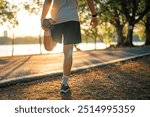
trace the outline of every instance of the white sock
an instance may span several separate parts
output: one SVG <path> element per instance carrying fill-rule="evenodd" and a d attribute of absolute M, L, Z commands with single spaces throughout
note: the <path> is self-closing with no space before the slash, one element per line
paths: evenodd
<path fill-rule="evenodd" d="M 68 86 L 68 82 L 69 76 L 67 76 L 63 75 L 62 80 L 62 84 L 66 86 Z"/>

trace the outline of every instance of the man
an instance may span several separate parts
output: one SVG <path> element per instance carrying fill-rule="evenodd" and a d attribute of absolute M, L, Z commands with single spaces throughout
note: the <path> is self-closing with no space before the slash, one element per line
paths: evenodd
<path fill-rule="evenodd" d="M 72 64 L 72 61 L 73 45 L 81 42 L 81 36 L 79 19 L 77 9 L 77 0 L 45 0 L 44 2 L 43 9 L 41 17 L 41 24 L 44 24 L 43 23 L 43 21 L 47 15 L 47 14 L 50 8 L 50 14 L 54 24 L 54 28 L 55 29 L 51 30 L 51 35 L 54 41 L 60 43 L 62 43 L 62 36 L 63 38 L 63 45 L 64 43 L 63 49 L 64 55 L 63 72 L 61 88 L 61 93 L 67 93 L 70 89 L 68 85 L 68 80 L 70 76 Z M 93 0 L 87 0 L 87 2 L 92 14 L 91 17 L 92 17 L 91 22 L 90 24 L 94 27 L 96 27 L 97 23 L 97 17 L 96 19 L 97 14 L 95 10 L 94 4 Z M 43 30 L 47 30 L 43 25 L 42 25 Z"/>

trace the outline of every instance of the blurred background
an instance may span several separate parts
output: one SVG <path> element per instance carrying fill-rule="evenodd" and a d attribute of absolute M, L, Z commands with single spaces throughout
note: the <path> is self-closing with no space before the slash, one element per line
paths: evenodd
<path fill-rule="evenodd" d="M 81 50 L 105 49 L 110 48 L 125 47 L 144 46 L 150 44 L 150 0 L 95 0 L 95 3 L 98 15 L 98 22 L 99 22 L 98 26 L 94 29 L 90 26 L 91 13 L 85 0 L 78 0 L 78 7 L 81 24 L 82 39 L 82 43 L 75 46 L 74 51 Z M 0 0 L 0 56 L 8 56 L 21 55 L 36 54 L 57 53 L 62 52 L 62 44 L 58 44 L 54 50 L 50 52 L 46 51 L 43 46 L 43 31 L 41 28 L 40 20 L 42 8 L 44 0 Z M 50 15 L 46 16 L 50 18 Z"/>

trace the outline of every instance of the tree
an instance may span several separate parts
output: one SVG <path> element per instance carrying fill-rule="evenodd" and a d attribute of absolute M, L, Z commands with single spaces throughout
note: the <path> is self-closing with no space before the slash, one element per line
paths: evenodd
<path fill-rule="evenodd" d="M 12 28 L 16 28 L 14 27 L 18 25 L 18 21 L 16 16 L 18 11 L 19 10 L 17 6 L 15 5 L 10 4 L 9 2 L 5 0 L 1 0 L 0 3 L 0 17 L 1 15 L 0 20 L 0 24 L 3 25 L 4 23 L 8 23 L 11 24 L 11 26 L 8 25 L 10 29 L 12 25 L 12 27 Z M 14 39 L 15 41 L 14 31 L 13 31 L 12 46 L 12 57 L 14 53 L 14 41 L 15 43 Z"/>
<path fill-rule="evenodd" d="M 27 2 L 23 3 L 25 2 L 21 2 L 18 4 L 13 4 L 9 2 L 6 0 L 1 0 L 0 3 L 0 24 L 3 25 L 6 23 L 10 24 L 6 26 L 10 27 L 8 28 L 13 28 L 12 46 L 12 57 L 14 53 L 15 37 L 15 30 L 14 32 L 15 27 L 19 24 L 17 17 L 17 14 L 20 9 L 21 11 L 23 7 L 25 11 L 26 9 L 29 13 L 33 13 L 38 14 L 39 12 L 39 8 L 40 4 L 39 0 L 34 0 Z"/>
<path fill-rule="evenodd" d="M 7 22 L 8 23 L 12 25 L 15 25 L 13 24 L 18 25 L 18 21 L 16 19 L 14 22 L 14 19 L 17 13 L 18 9 L 19 8 L 15 5 L 10 4 L 9 2 L 5 0 L 1 0 L 0 3 L 0 25 L 2 25 Z"/>
<path fill-rule="evenodd" d="M 107 22 L 108 22 L 115 27 L 117 34 L 117 45 L 120 46 L 123 44 L 124 38 L 123 33 L 123 29 L 126 23 L 125 17 L 123 15 L 121 9 L 121 4 L 120 0 L 96 0 L 97 5 L 98 4 L 100 9 L 99 9 L 98 13 L 100 17 L 101 24 Z"/>
<path fill-rule="evenodd" d="M 145 29 L 146 39 L 145 45 L 150 45 L 150 13 L 146 15 L 145 25 Z"/>
<path fill-rule="evenodd" d="M 13 4 L 9 2 L 7 1 L 9 0 L 1 0 L 0 3 L 0 24 L 2 25 L 6 23 L 7 23 L 11 24 L 8 26 L 12 27 L 10 26 L 14 27 L 14 24 L 16 25 L 20 24 L 19 23 L 17 19 L 17 15 L 18 11 L 23 9 L 24 7 L 24 10 L 28 11 L 30 14 L 35 13 L 35 14 L 39 14 L 40 9 L 41 5 L 41 4 L 40 0 L 31 0 L 27 2 L 21 2 L 18 4 Z M 15 18 L 15 22 L 14 23 L 14 18 Z"/>
<path fill-rule="evenodd" d="M 136 24 L 149 12 L 150 8 L 150 1 L 148 0 L 121 0 L 122 7 L 123 13 L 125 16 L 128 22 L 128 32 L 127 37 L 124 43 L 124 45 L 129 46 L 133 46 L 132 39 L 133 41 L 133 31 L 135 24 Z"/>

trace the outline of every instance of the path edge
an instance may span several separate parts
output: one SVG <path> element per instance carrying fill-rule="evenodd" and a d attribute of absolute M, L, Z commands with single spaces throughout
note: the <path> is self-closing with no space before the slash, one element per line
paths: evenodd
<path fill-rule="evenodd" d="M 49 72 L 37 74 L 30 75 L 18 77 L 10 78 L 12 79 L 1 80 L 0 83 L 0 88 L 8 87 L 14 85 L 18 84 L 19 83 L 23 83 L 32 81 L 44 79 L 44 78 L 56 75 L 60 75 L 62 74 L 62 70 L 54 72 Z M 123 62 L 136 59 L 139 58 L 146 57 L 144 56 L 148 56 L 150 55 L 150 51 L 149 53 L 139 54 L 141 55 L 136 55 L 128 57 L 115 60 L 107 62 L 99 63 L 89 65 L 81 66 L 83 67 L 74 68 L 73 67 L 72 72 L 76 72 L 78 71 L 87 69 L 96 67 L 101 66 L 112 64 L 118 63 L 119 62 Z"/>

